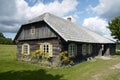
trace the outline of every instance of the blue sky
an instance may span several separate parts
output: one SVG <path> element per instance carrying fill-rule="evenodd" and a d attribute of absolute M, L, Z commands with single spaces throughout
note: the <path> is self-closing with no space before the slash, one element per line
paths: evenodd
<path fill-rule="evenodd" d="M 106 26 L 108 26 L 108 21 L 109 21 L 116 16 L 120 16 L 120 0 L 110 0 L 112 1 L 106 0 L 0 0 L 0 32 L 3 32 L 6 37 L 14 39 L 15 36 L 17 32 L 22 24 L 29 20 L 46 12 L 50 12 L 50 13 L 58 16 L 64 18 L 70 17 L 72 18 L 72 22 L 74 22 L 90 29 L 108 38 L 112 38 L 110 35 L 110 31 L 108 30 Z"/>

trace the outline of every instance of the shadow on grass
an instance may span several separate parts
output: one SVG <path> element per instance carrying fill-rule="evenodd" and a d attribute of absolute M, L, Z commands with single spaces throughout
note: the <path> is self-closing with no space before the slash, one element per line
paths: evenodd
<path fill-rule="evenodd" d="M 55 75 L 47 74 L 45 70 L 41 69 L 37 71 L 29 71 L 31 70 L 27 71 L 11 71 L 0 73 L 0 80 L 63 80 L 62 77 L 64 76 L 60 75 Z"/>

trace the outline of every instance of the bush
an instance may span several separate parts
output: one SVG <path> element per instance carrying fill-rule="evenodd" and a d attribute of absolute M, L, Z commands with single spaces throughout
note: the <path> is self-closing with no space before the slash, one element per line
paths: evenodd
<path fill-rule="evenodd" d="M 52 61 L 52 57 L 49 56 L 49 53 L 45 53 L 43 50 L 39 49 L 37 50 L 33 52 L 32 51 L 31 58 L 31 62 L 36 63 L 42 63 L 43 61 L 43 63 L 47 61 L 47 62 L 52 63 L 53 59 Z"/>
<path fill-rule="evenodd" d="M 74 57 L 70 57 L 69 58 L 68 53 L 67 51 L 62 51 L 64 52 L 61 52 L 59 56 L 60 56 L 61 64 L 62 65 L 73 65 L 74 63 L 75 62 L 71 59 Z"/>

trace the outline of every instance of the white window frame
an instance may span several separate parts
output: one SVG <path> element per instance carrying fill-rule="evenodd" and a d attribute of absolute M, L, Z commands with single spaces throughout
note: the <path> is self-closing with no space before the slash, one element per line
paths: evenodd
<path fill-rule="evenodd" d="M 68 46 L 68 54 L 69 52 L 68 56 L 71 57 L 75 56 L 77 53 L 77 45 L 74 43 L 70 43 Z"/>
<path fill-rule="evenodd" d="M 28 43 L 24 43 L 22 46 L 22 54 L 29 55 L 30 53 L 30 45 Z M 27 50 L 25 52 L 25 46 L 27 46 Z"/>
<path fill-rule="evenodd" d="M 44 51 L 42 52 L 48 53 L 51 58 L 53 55 L 53 51 L 52 44 L 48 43 L 40 43 L 40 49 Z"/>

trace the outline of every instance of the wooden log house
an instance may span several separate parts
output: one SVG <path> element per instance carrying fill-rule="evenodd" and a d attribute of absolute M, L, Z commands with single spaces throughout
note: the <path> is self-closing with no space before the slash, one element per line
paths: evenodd
<path fill-rule="evenodd" d="M 49 13 L 45 13 L 33 19 L 22 25 L 17 33 L 15 38 L 14 40 L 17 44 L 17 59 L 19 60 L 21 59 L 21 55 L 24 54 L 30 55 L 31 53 L 32 52 L 38 49 L 42 48 L 44 52 L 48 52 L 51 57 L 55 57 L 59 55 L 60 52 L 64 51 L 68 51 L 69 56 L 75 56 L 77 60 L 78 59 L 82 59 L 86 57 L 94 57 L 100 55 L 102 56 L 107 55 L 111 55 L 115 54 L 115 50 L 116 46 L 115 42 L 100 35 L 90 30 L 85 27 L 79 25 L 72 22 L 71 23 L 71 18 L 69 18 L 66 20 L 64 19 Z"/>

